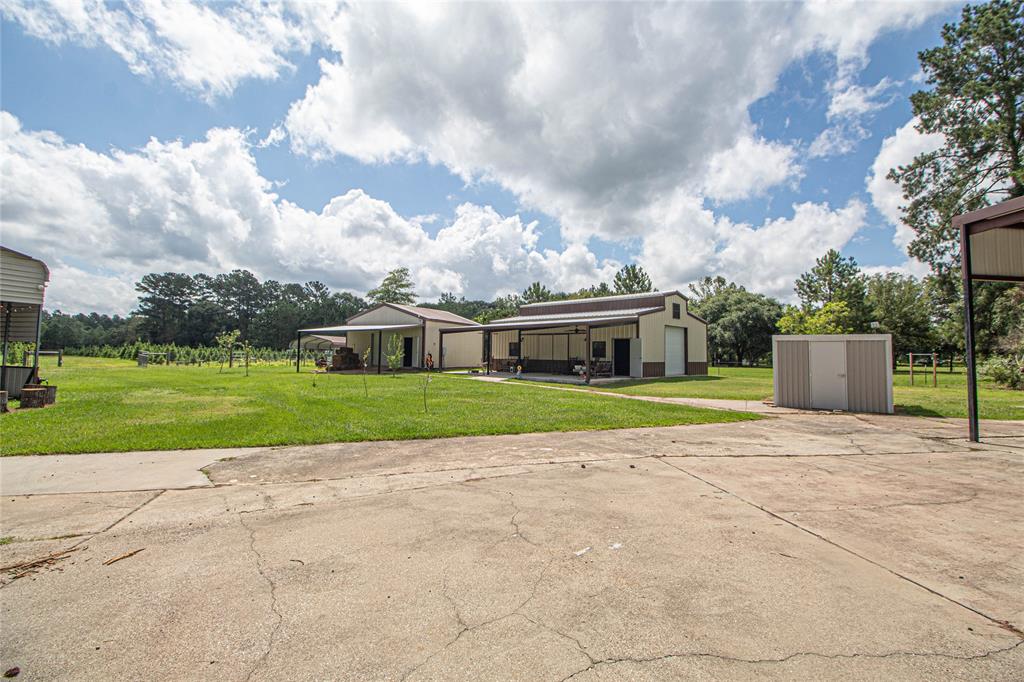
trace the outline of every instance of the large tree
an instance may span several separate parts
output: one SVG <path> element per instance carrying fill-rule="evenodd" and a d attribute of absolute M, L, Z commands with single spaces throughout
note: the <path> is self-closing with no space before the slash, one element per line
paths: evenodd
<path fill-rule="evenodd" d="M 528 304 L 550 301 L 555 297 L 551 290 L 540 282 L 533 282 L 530 286 L 525 289 L 522 294 L 522 304 Z"/>
<path fill-rule="evenodd" d="M 867 280 L 867 301 L 873 321 L 879 323 L 876 331 L 893 334 L 893 351 L 897 357 L 912 352 L 931 352 L 936 350 L 937 340 L 932 328 L 931 313 L 923 285 L 913 277 L 892 273 L 874 275 Z"/>
<path fill-rule="evenodd" d="M 804 310 L 810 312 L 817 310 L 830 303 L 844 302 L 850 316 L 850 323 L 855 331 L 864 331 L 868 323 L 869 312 L 865 301 L 866 293 L 865 278 L 853 257 L 844 258 L 835 249 L 830 249 L 825 255 L 817 259 L 814 268 L 799 277 L 796 282 L 795 290 Z"/>
<path fill-rule="evenodd" d="M 370 301 L 375 304 L 389 303 L 413 305 L 417 297 L 414 291 L 414 285 L 408 268 L 400 267 L 389 272 L 378 286 L 366 293 Z"/>
<path fill-rule="evenodd" d="M 614 275 L 613 286 L 615 294 L 629 294 L 650 292 L 654 290 L 652 280 L 642 267 L 634 264 L 630 264 L 625 266 Z"/>
<path fill-rule="evenodd" d="M 196 296 L 198 290 L 194 279 L 186 274 L 169 272 L 160 274 L 156 273 L 147 274 L 136 285 L 136 289 L 140 294 L 137 313 L 144 318 L 144 332 L 151 341 L 158 343 L 168 343 L 175 342 L 184 329 L 188 310 Z"/>
<path fill-rule="evenodd" d="M 941 148 L 918 156 L 910 164 L 890 171 L 889 177 L 900 184 L 907 203 L 903 209 L 905 221 L 917 234 L 909 248 L 910 254 L 931 265 L 936 273 L 943 274 L 960 266 L 958 237 L 951 224 L 953 216 L 1011 197 L 1024 196 L 1024 59 L 1024 0 L 997 0 L 988 4 L 964 6 L 959 24 L 947 24 L 942 31 L 943 45 L 918 53 L 928 90 L 918 91 L 910 97 L 919 132 L 944 136 Z"/>
<path fill-rule="evenodd" d="M 704 290 L 715 292 L 703 294 L 699 302 L 691 305 L 691 311 L 708 321 L 708 343 L 712 358 L 720 360 L 733 360 L 738 363 L 754 364 L 771 351 L 771 337 L 782 314 L 782 308 L 778 301 L 762 295 L 749 292 L 739 285 L 729 283 L 723 278 L 706 278 L 702 282 L 713 286 Z"/>

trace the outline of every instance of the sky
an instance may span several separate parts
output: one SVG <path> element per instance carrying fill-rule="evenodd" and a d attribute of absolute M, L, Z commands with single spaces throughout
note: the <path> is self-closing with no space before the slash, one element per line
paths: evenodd
<path fill-rule="evenodd" d="M 856 259 L 866 271 L 927 272 L 905 253 L 912 234 L 900 221 L 901 194 L 885 173 L 942 141 L 916 131 L 908 96 L 925 86 L 916 52 L 939 44 L 941 26 L 958 18 L 959 5 L 938 2 L 449 4 L 197 3 L 176 0 L 0 2 L 0 237 L 4 245 L 45 260 L 52 269 L 46 307 L 71 312 L 128 313 L 136 304 L 135 282 L 147 272 L 219 273 L 242 267 L 276 281 L 317 281 L 362 295 L 394 267 L 409 267 L 421 300 L 434 300 L 443 292 L 488 300 L 540 281 L 555 290 L 572 290 L 607 280 L 625 263 L 641 264 L 659 289 L 682 289 L 700 277 L 721 275 L 754 291 L 791 301 L 795 279 L 830 247 Z"/>

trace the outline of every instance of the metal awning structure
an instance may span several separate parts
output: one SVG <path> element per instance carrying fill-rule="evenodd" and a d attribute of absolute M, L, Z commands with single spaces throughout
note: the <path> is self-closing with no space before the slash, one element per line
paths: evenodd
<path fill-rule="evenodd" d="M 960 232 L 961 259 L 965 312 L 965 358 L 967 363 L 969 436 L 973 442 L 980 441 L 979 427 L 974 330 L 973 281 L 978 280 L 1009 282 L 1024 282 L 1024 197 L 1019 197 L 975 211 L 957 216 L 953 220 L 953 227 Z"/>
<path fill-rule="evenodd" d="M 6 390 L 11 398 L 20 397 L 22 386 L 38 381 L 39 353 L 42 310 L 46 285 L 49 280 L 49 269 L 43 261 L 5 247 L 0 247 L 0 327 L 2 338 L 2 357 L 0 361 L 0 390 Z M 18 342 L 34 343 L 33 362 L 31 366 L 8 366 L 9 344 Z"/>
<path fill-rule="evenodd" d="M 297 348 L 305 348 L 303 341 L 303 336 L 312 336 L 324 338 L 337 337 L 347 337 L 348 333 L 357 332 L 378 333 L 377 350 L 377 374 L 381 373 L 381 354 L 383 333 L 411 329 L 419 329 L 423 326 L 419 324 L 392 324 L 362 325 L 354 324 L 352 325 L 341 325 L 329 327 L 303 329 L 298 330 L 295 342 Z M 302 353 L 297 351 L 296 356 L 296 372 L 300 371 Z"/>
<path fill-rule="evenodd" d="M 553 314 L 521 315 L 509 318 L 499 319 L 489 323 L 467 328 L 461 327 L 444 328 L 440 329 L 442 349 L 444 335 L 450 334 L 482 331 L 484 336 L 484 358 L 488 374 L 490 373 L 492 354 L 492 341 L 491 336 L 494 332 L 513 331 L 519 332 L 519 347 L 522 348 L 523 331 L 540 330 L 554 330 L 563 333 L 582 334 L 586 336 L 585 350 L 586 382 L 590 383 L 592 359 L 590 333 L 592 329 L 636 324 L 638 334 L 640 315 L 661 310 L 657 307 L 646 308 Z"/>
<path fill-rule="evenodd" d="M 345 346 L 348 339 L 344 336 L 317 334 L 309 334 L 303 336 L 302 345 L 302 349 L 317 350 L 328 350 Z M 296 347 L 297 342 L 293 341 L 289 347 Z"/>

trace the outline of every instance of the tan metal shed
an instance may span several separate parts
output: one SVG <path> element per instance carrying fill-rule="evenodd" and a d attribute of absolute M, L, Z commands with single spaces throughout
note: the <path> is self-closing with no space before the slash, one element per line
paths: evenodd
<path fill-rule="evenodd" d="M 773 335 L 773 365 L 774 401 L 777 406 L 805 409 L 822 409 L 861 412 L 890 413 L 894 412 L 892 374 L 892 337 L 888 334 L 850 334 L 846 335 Z"/>

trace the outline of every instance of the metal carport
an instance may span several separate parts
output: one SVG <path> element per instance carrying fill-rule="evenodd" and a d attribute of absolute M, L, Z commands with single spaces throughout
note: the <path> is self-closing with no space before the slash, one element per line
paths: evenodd
<path fill-rule="evenodd" d="M 0 390 L 6 390 L 11 398 L 20 398 L 22 387 L 33 381 L 38 381 L 39 351 L 42 309 L 46 284 L 49 280 L 49 270 L 43 261 L 5 247 L 0 247 L 0 324 L 2 328 L 2 358 L 0 362 Z M 11 342 L 35 343 L 32 366 L 7 366 L 9 346 Z"/>
<path fill-rule="evenodd" d="M 965 358 L 967 366 L 969 436 L 972 441 L 979 442 L 979 426 L 974 329 L 973 282 L 979 280 L 1010 282 L 1024 282 L 1024 197 L 1018 197 L 995 205 L 954 217 L 952 224 L 960 233 L 961 260 L 965 313 Z"/>
<path fill-rule="evenodd" d="M 343 325 L 331 327 L 303 329 L 297 331 L 296 344 L 297 348 L 296 367 L 296 372 L 300 371 L 303 342 L 303 335 L 326 336 L 337 336 L 346 335 L 352 332 L 364 332 L 377 333 L 376 353 L 377 357 L 377 373 L 380 374 L 382 370 L 382 345 L 383 333 L 409 329 L 420 329 L 422 325 L 414 324 L 385 324 L 381 325 Z"/>

